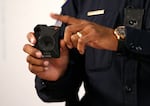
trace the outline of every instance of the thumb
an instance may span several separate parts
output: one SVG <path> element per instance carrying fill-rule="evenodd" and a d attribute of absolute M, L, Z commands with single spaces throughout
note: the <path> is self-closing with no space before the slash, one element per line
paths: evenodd
<path fill-rule="evenodd" d="M 27 38 L 30 43 L 34 45 L 36 43 L 36 39 L 33 32 L 29 32 L 27 35 Z"/>

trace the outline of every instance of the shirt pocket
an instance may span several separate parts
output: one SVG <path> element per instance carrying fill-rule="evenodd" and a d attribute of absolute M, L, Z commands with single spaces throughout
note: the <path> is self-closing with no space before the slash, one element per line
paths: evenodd
<path fill-rule="evenodd" d="M 101 50 L 96 49 L 88 47 L 86 50 L 86 69 L 88 70 L 103 71 L 111 67 L 112 61 L 112 52 L 111 51 Z"/>

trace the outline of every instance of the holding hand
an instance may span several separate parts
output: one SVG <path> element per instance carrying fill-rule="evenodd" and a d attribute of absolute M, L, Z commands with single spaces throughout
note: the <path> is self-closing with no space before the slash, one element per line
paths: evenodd
<path fill-rule="evenodd" d="M 36 40 L 34 36 L 34 33 L 30 32 L 27 36 L 27 38 L 31 44 L 25 44 L 23 48 L 24 51 L 28 54 L 30 54 L 27 57 L 27 61 L 29 64 L 29 70 L 33 73 L 37 75 L 39 77 L 46 80 L 54 81 L 60 78 L 64 73 L 67 67 L 69 58 L 68 54 L 68 50 L 65 45 L 64 40 L 61 40 L 60 43 L 60 58 L 42 58 L 42 54 L 41 51 L 40 51 L 32 46 L 33 45 L 36 43 Z"/>

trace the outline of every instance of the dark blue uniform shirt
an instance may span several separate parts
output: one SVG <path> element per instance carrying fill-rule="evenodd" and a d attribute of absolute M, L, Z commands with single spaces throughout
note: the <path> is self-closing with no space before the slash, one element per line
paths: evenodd
<path fill-rule="evenodd" d="M 142 26 L 141 30 L 129 27 L 126 27 L 126 35 L 125 46 L 121 52 L 115 52 L 95 49 L 87 46 L 85 55 L 80 55 L 76 49 L 70 50 L 70 62 L 67 70 L 65 75 L 56 82 L 46 81 L 36 77 L 35 84 L 37 92 L 39 96 L 43 101 L 48 102 L 53 102 L 66 101 L 66 106 L 116 106 L 150 106 L 150 0 L 133 0 L 132 5 L 134 8 L 144 9 L 144 13 Z M 62 6 L 62 14 L 67 15 L 73 16 L 79 18 L 88 20 L 108 27 L 115 28 L 120 25 L 123 25 L 124 15 L 124 9 L 127 5 L 127 0 L 69 0 Z M 85 95 L 80 101 L 78 98 L 78 91 L 80 86 L 82 82 L 84 82 L 85 91 Z M 98 10 L 104 10 L 104 14 L 89 16 L 86 14 L 90 11 L 95 11 Z M 62 36 L 65 25 L 65 23 L 62 27 Z"/>

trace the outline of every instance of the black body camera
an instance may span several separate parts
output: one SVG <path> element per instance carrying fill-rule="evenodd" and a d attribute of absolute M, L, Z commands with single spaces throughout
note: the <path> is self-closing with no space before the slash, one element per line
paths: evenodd
<path fill-rule="evenodd" d="M 60 30 L 59 29 L 61 28 L 54 26 L 40 25 L 36 25 L 38 26 L 35 26 L 34 30 L 35 34 L 35 37 L 37 41 L 35 45 L 35 48 L 39 49 L 41 51 L 44 58 L 49 58 L 53 57 L 54 58 L 58 58 L 60 56 L 59 39 Z"/>

